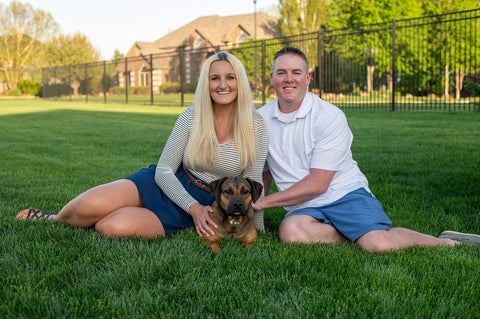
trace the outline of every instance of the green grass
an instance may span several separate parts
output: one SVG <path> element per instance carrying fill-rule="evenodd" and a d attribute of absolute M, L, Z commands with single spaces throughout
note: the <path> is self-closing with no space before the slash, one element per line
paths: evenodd
<path fill-rule="evenodd" d="M 355 244 L 331 245 L 296 245 L 279 243 L 278 226 L 284 214 L 280 208 L 265 211 L 267 234 L 261 236 L 252 248 L 246 250 L 236 242 L 223 240 L 223 250 L 214 256 L 191 228 L 168 238 L 150 240 L 131 238 L 106 238 L 93 231 L 45 221 L 18 221 L 13 218 L 19 210 L 30 207 L 57 211 L 69 200 L 90 187 L 117 179 L 156 162 L 181 108 L 131 105 L 12 100 L 0 100 L 0 318 L 124 318 L 131 317 L 154 318 L 354 318 L 476 318 L 480 313 L 480 287 L 478 283 L 480 264 L 479 247 L 431 248 L 418 247 L 382 254 L 363 252 Z M 346 112 L 354 135 L 353 154 L 369 181 L 372 190 L 396 225 L 435 235 L 446 229 L 480 233 L 480 113 L 436 113 Z"/>

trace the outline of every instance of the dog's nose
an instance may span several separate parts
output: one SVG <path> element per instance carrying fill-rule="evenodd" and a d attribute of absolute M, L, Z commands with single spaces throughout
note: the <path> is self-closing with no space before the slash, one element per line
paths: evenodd
<path fill-rule="evenodd" d="M 233 203 L 233 206 L 232 204 L 234 210 L 242 210 L 243 204 L 240 202 L 235 202 L 237 203 Z"/>
<path fill-rule="evenodd" d="M 228 209 L 227 215 L 243 215 L 245 212 L 245 206 L 243 202 L 243 200 L 237 199 L 232 199 Z"/>

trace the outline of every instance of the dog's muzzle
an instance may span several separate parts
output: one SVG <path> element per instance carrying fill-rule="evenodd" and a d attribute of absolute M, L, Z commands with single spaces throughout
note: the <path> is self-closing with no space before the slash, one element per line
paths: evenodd
<path fill-rule="evenodd" d="M 247 212 L 244 201 L 240 198 L 235 198 L 231 200 L 226 213 L 227 216 L 244 216 L 248 213 Z"/>

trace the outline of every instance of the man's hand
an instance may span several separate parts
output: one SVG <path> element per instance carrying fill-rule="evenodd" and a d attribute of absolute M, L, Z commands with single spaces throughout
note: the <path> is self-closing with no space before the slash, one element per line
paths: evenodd
<path fill-rule="evenodd" d="M 259 198 L 254 204 L 253 201 L 251 205 L 253 209 L 253 210 L 258 211 L 264 209 L 261 204 L 263 198 Z"/>

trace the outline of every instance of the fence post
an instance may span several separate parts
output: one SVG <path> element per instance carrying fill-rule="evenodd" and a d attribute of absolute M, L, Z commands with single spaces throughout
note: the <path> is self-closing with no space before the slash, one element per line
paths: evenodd
<path fill-rule="evenodd" d="M 70 85 L 69 96 L 70 102 L 72 102 L 72 96 L 73 94 L 71 86 L 72 82 L 71 80 L 72 76 L 72 64 L 70 64 L 69 67 L 69 87 Z"/>
<path fill-rule="evenodd" d="M 180 82 L 181 100 L 181 104 L 182 108 L 184 105 L 184 79 L 185 81 L 184 72 L 184 67 L 185 69 L 184 60 L 184 51 L 185 47 L 182 46 L 180 49 Z"/>
<path fill-rule="evenodd" d="M 319 30 L 318 35 L 318 46 L 317 44 L 318 50 L 318 76 L 317 74 L 318 80 L 318 84 L 319 96 L 321 99 L 322 93 L 322 84 L 323 66 L 323 54 L 322 56 L 323 50 L 323 35 L 321 30 Z"/>
<path fill-rule="evenodd" d="M 151 105 L 155 104 L 154 103 L 153 83 L 153 54 L 150 54 L 150 82 L 151 90 L 150 88 L 151 101 Z"/>
<path fill-rule="evenodd" d="M 128 65 L 128 59 L 129 58 L 125 57 L 125 70 L 124 74 L 125 88 L 125 96 L 126 100 L 125 101 L 127 105 L 128 103 L 128 90 L 129 84 Z"/>
<path fill-rule="evenodd" d="M 104 60 L 103 63 L 104 68 L 103 77 L 103 87 L 104 97 L 104 101 L 105 105 L 107 103 L 106 86 L 106 60 Z"/>
<path fill-rule="evenodd" d="M 392 101 L 391 112 L 395 111 L 395 97 L 396 79 L 395 64 L 396 56 L 395 39 L 396 27 L 395 23 L 395 19 L 393 19 L 392 22 Z"/>
<path fill-rule="evenodd" d="M 266 103 L 266 90 L 267 86 L 266 75 L 266 47 L 265 40 L 263 40 L 261 41 L 262 45 L 262 89 L 263 87 L 262 94 L 262 105 L 265 105 Z"/>
<path fill-rule="evenodd" d="M 58 91 L 57 78 L 56 73 L 57 75 L 57 68 L 55 65 L 54 70 L 54 87 L 55 101 L 57 101 L 58 97 L 57 99 Z"/>
<path fill-rule="evenodd" d="M 89 64 L 85 63 L 85 91 L 86 99 L 86 103 L 88 103 L 88 65 Z"/>
<path fill-rule="evenodd" d="M 45 99 L 46 97 L 46 89 L 45 72 L 45 68 L 40 69 L 42 70 L 42 98 Z"/>
<path fill-rule="evenodd" d="M 255 105 L 255 101 L 258 97 L 258 90 L 257 71 L 258 67 L 257 65 L 258 61 L 257 44 L 257 39 L 255 39 L 254 44 L 254 76 L 253 80 L 254 90 L 254 103 Z"/>

